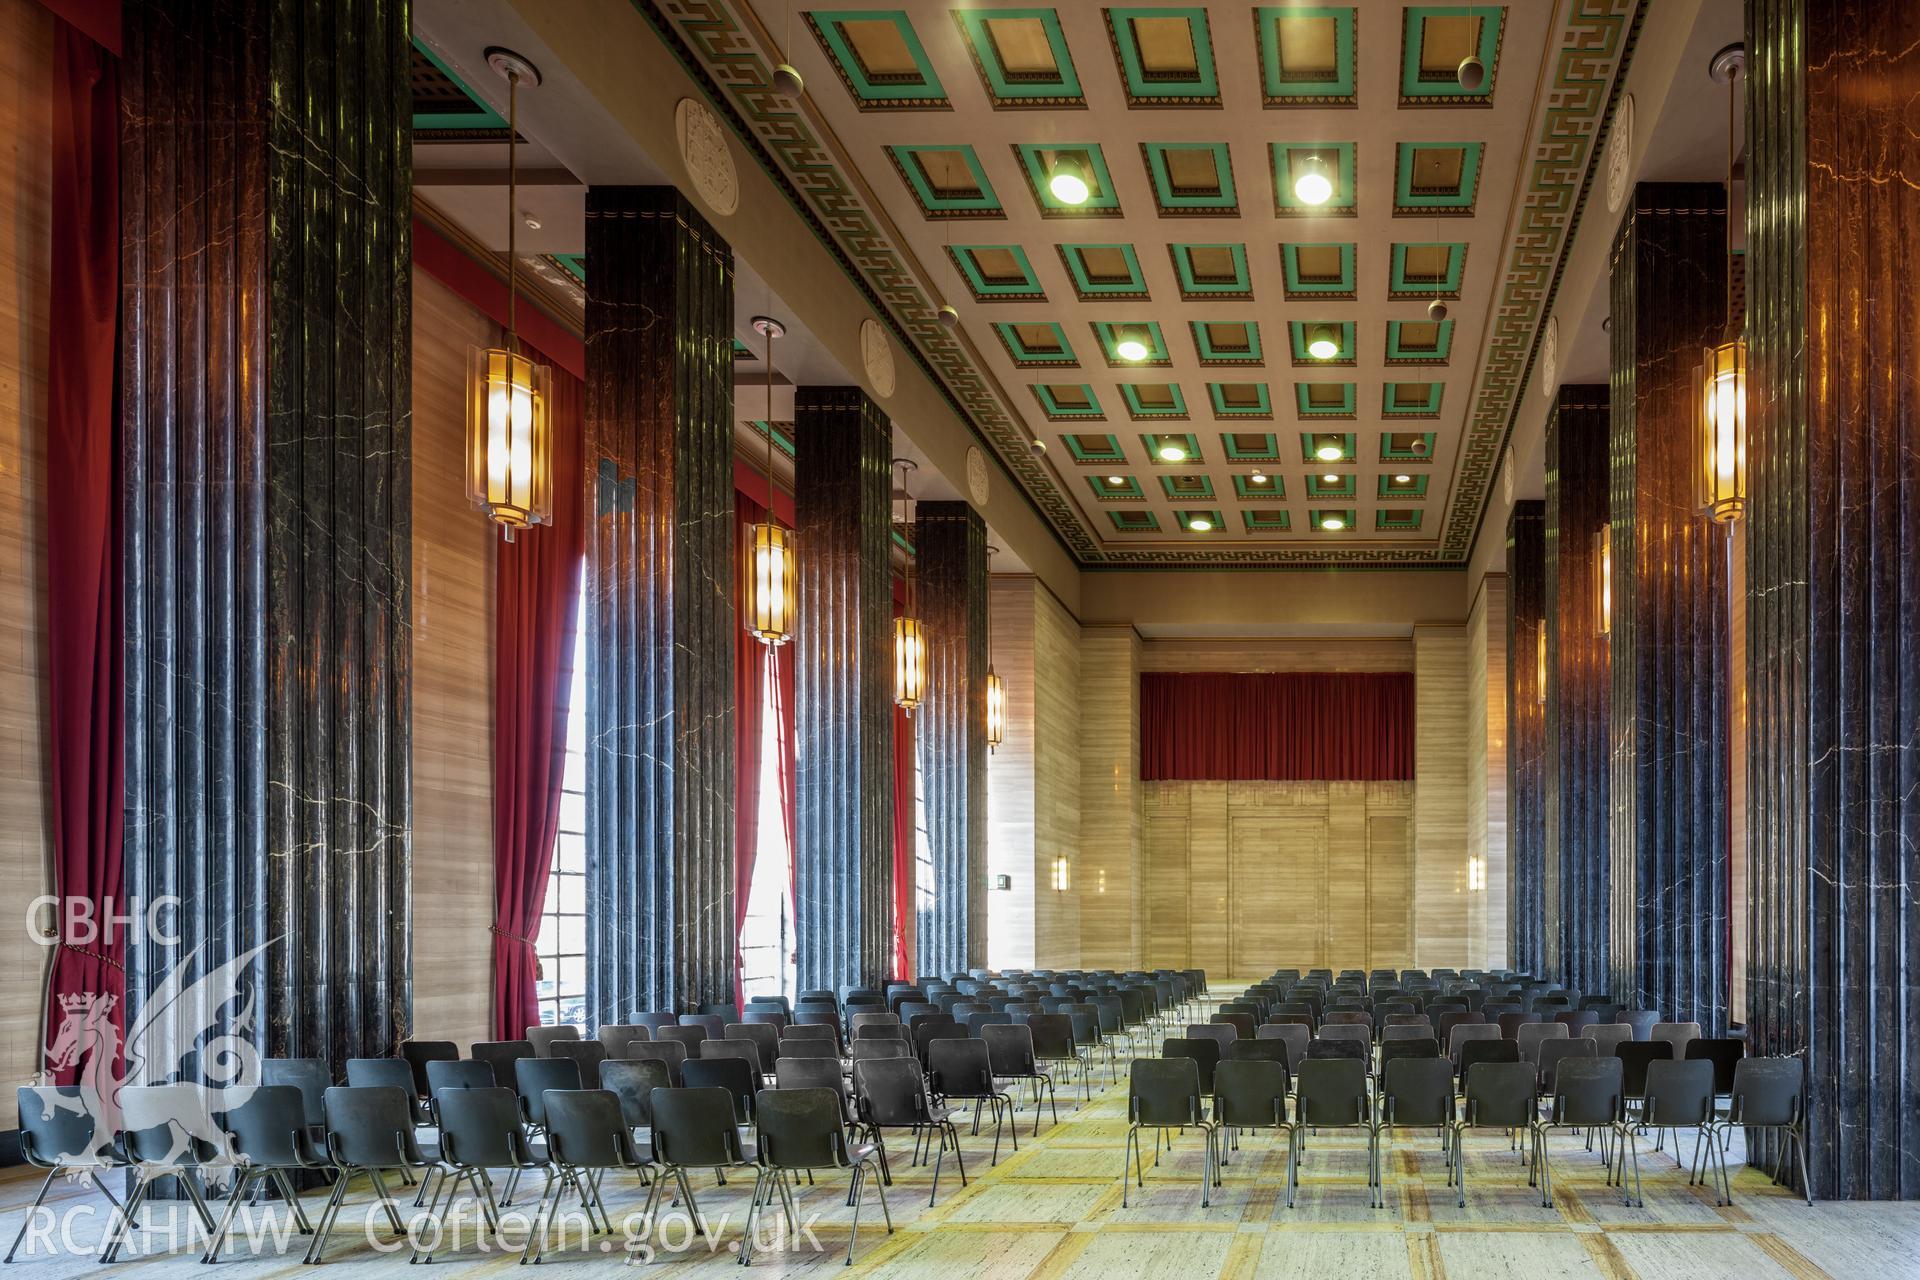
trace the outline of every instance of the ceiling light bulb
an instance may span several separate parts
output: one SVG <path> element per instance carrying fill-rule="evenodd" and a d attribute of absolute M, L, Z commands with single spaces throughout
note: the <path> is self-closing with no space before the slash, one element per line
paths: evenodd
<path fill-rule="evenodd" d="M 1263 473 L 1256 471 L 1250 477 L 1250 483 L 1257 485 L 1263 485 L 1268 483 L 1269 478 Z"/>
<path fill-rule="evenodd" d="M 1339 347 L 1332 330 L 1326 325 L 1314 327 L 1310 334 L 1308 346 L 1308 353 L 1316 359 L 1325 360 L 1334 358 L 1339 353 Z"/>
<path fill-rule="evenodd" d="M 1106 478 L 1107 484 L 1111 487 L 1124 487 L 1127 482 L 1125 477 L 1117 475 L 1111 475 Z"/>
<path fill-rule="evenodd" d="M 1213 527 L 1211 520 L 1204 517 L 1196 517 L 1189 520 L 1189 527 L 1190 531 L 1203 532 L 1211 531 Z"/>
<path fill-rule="evenodd" d="M 1407 474 L 1396 474 L 1393 478 L 1395 483 L 1404 485 L 1412 483 L 1412 477 Z"/>
<path fill-rule="evenodd" d="M 1137 336 L 1129 336 L 1119 340 L 1115 347 L 1116 354 L 1122 359 L 1132 362 L 1138 362 L 1147 359 L 1150 353 L 1147 344 Z"/>
<path fill-rule="evenodd" d="M 1158 455 L 1162 460 L 1175 463 L 1185 461 L 1187 457 L 1187 452 L 1183 446 L 1176 443 L 1168 442 L 1161 445 L 1158 450 Z"/>
<path fill-rule="evenodd" d="M 1336 461 L 1341 459 L 1344 453 L 1343 448 L 1336 443 L 1328 442 L 1318 447 L 1316 451 L 1316 456 L 1323 461 Z"/>
<path fill-rule="evenodd" d="M 1322 525 L 1323 529 L 1330 531 L 1341 531 L 1346 526 L 1342 518 L 1329 516 L 1323 520 Z"/>
<path fill-rule="evenodd" d="M 1072 156 L 1062 155 L 1054 159 L 1049 179 L 1049 190 L 1056 199 L 1067 205 L 1081 205 L 1089 198 L 1090 188 L 1084 169 L 1080 162 Z"/>
<path fill-rule="evenodd" d="M 1322 475 L 1321 479 L 1323 484 L 1336 486 L 1341 484 L 1341 478 L 1338 474 L 1332 473 L 1327 473 Z"/>
<path fill-rule="evenodd" d="M 1307 156 L 1299 162 L 1294 175 L 1294 191 L 1296 198 L 1306 205 L 1317 206 L 1326 203 L 1333 194 L 1332 175 L 1324 159 L 1319 154 L 1315 153 Z"/>

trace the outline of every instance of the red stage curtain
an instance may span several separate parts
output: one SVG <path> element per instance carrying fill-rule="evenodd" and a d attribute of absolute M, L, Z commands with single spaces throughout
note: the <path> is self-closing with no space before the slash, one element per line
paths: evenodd
<path fill-rule="evenodd" d="M 797 869 L 792 855 L 795 833 L 795 655 L 793 643 L 780 646 L 773 654 L 774 703 L 778 748 L 777 763 L 781 808 L 788 858 L 790 907 L 797 911 Z"/>
<path fill-rule="evenodd" d="M 116 59 L 68 22 L 56 19 L 52 84 L 51 249 L 59 280 L 49 299 L 46 523 L 48 714 L 55 894 L 62 898 L 61 943 L 54 952 L 47 1015 L 50 1044 L 65 1018 L 62 1000 L 83 995 L 112 999 L 112 1022 L 122 1026 L 124 936 L 111 930 L 90 939 L 68 930 L 87 910 L 98 927 L 121 891 L 124 776 L 123 550 L 115 400 L 116 338 L 119 297 L 118 68 Z M 57 1073 L 61 1082 L 71 1083 L 77 1062 Z"/>
<path fill-rule="evenodd" d="M 759 791 L 762 767 L 763 695 L 769 649 L 740 622 L 735 634 L 736 759 L 736 852 L 734 881 L 736 938 L 734 985 L 737 1006 L 744 1008 L 742 941 L 757 855 Z M 736 490 L 735 499 L 738 554 L 744 556 L 749 527 L 765 518 L 765 508 Z M 736 620 L 744 620 L 746 606 L 743 575 L 736 574 Z"/>
<path fill-rule="evenodd" d="M 892 977 L 907 981 L 912 975 L 908 943 L 908 922 L 913 906 L 913 873 L 915 861 L 915 836 L 914 811 L 915 793 L 914 738 L 911 718 L 897 705 L 894 709 L 894 839 L 892 873 Z"/>
<path fill-rule="evenodd" d="M 519 1039 L 527 1026 L 538 1024 L 536 944 L 558 834 L 580 582 L 585 556 L 584 481 L 584 386 L 580 379 L 523 343 L 523 351 L 551 366 L 554 490 L 552 523 L 517 532 L 513 543 L 499 542 L 496 562 L 494 831 L 493 1030 L 500 1039 Z"/>
<path fill-rule="evenodd" d="M 1140 686 L 1141 780 L 1405 780 L 1414 777 L 1414 685 L 1412 673 L 1285 672 L 1281 673 L 1143 673 Z"/>

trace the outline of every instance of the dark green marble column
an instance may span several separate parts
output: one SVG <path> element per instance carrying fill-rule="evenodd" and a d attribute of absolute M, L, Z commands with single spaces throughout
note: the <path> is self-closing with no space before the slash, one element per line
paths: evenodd
<path fill-rule="evenodd" d="M 1548 615 L 1548 698 L 1546 710 L 1546 975 L 1565 981 L 1583 992 L 1605 994 L 1611 985 L 1609 937 L 1612 873 L 1609 849 L 1609 730 L 1612 694 L 1609 637 L 1601 632 L 1596 587 L 1601 570 L 1593 539 L 1607 526 L 1609 398 L 1605 385 L 1560 386 L 1546 428 L 1545 587 Z"/>
<path fill-rule="evenodd" d="M 1517 501 L 1509 519 L 1507 540 L 1508 610 L 1507 643 L 1507 823 L 1509 855 L 1508 962 L 1513 968 L 1534 974 L 1544 973 L 1547 750 L 1545 693 L 1539 651 L 1547 625 L 1546 602 L 1544 504 L 1538 501 Z"/>
<path fill-rule="evenodd" d="M 797 982 L 803 988 L 878 984 L 887 974 L 890 959 L 893 834 L 893 751 L 890 426 L 884 412 L 857 387 L 801 387 L 796 394 L 796 515 L 799 552 L 797 633 L 795 642 L 796 782 L 795 834 Z"/>
<path fill-rule="evenodd" d="M 586 579 L 588 1008 L 595 1022 L 632 1021 L 631 1014 L 732 1000 L 734 941 L 734 530 L 732 422 L 733 257 L 731 249 L 683 196 L 667 187 L 592 187 L 586 196 L 586 457 L 590 495 Z"/>
<path fill-rule="evenodd" d="M 1753 1052 L 1796 1056 L 1806 1064 L 1811 1187 L 1817 1196 L 1869 1199 L 1920 1198 L 1920 711 L 1920 454 L 1914 449 L 1920 397 L 1911 373 L 1920 354 L 1920 148 L 1910 112 L 1920 47 L 1920 6 L 1824 0 L 1749 0 L 1748 292 L 1750 508 L 1734 535 L 1747 538 L 1750 833 L 1748 1036 Z"/>
<path fill-rule="evenodd" d="M 1697 1021 L 1709 1036 L 1725 1031 L 1728 996 L 1729 786 L 1728 622 L 1726 530 L 1695 513 L 1692 490 L 1692 417 L 1696 370 L 1704 344 L 1718 340 L 1725 326 L 1727 257 L 1724 189 L 1716 183 L 1639 184 L 1615 240 L 1611 264 L 1611 347 L 1610 518 L 1613 584 L 1610 845 L 1612 873 L 1609 955 L 1615 997 L 1674 1019 Z"/>
<path fill-rule="evenodd" d="M 411 1028 L 410 193 L 409 5 L 403 0 L 287 0 L 251 5 L 199 0 L 128 0 L 123 25 L 121 397 L 126 544 L 126 896 L 143 902 L 174 894 L 184 905 L 161 920 L 178 943 L 135 937 L 128 945 L 129 1026 L 178 965 L 189 983 L 231 964 L 237 989 L 190 1013 L 182 1043 L 140 1045 L 146 1080 L 190 1065 L 191 1033 L 237 1031 L 267 1054 L 345 1058 L 389 1055 Z M 251 1005 L 250 1029 L 225 1022 Z"/>
<path fill-rule="evenodd" d="M 927 639 L 929 676 L 927 698 L 913 718 L 933 871 L 931 908 L 919 915 L 917 973 L 942 976 L 985 963 L 986 923 L 987 758 L 985 693 L 987 552 L 984 521 L 964 500 L 919 502 L 914 537 L 917 560 L 917 597 Z"/>

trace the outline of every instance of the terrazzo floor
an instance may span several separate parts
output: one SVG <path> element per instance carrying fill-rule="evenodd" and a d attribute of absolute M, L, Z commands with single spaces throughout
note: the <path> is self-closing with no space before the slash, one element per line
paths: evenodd
<path fill-rule="evenodd" d="M 903 1132 L 892 1140 L 894 1183 L 886 1192 L 895 1230 L 889 1235 L 871 1195 L 862 1213 L 854 1267 L 842 1267 L 850 1220 L 842 1178 L 804 1190 L 799 1215 L 813 1224 L 793 1247 L 755 1252 L 753 1274 L 848 1274 L 993 1280 L 1291 1280 L 1295 1277 L 1530 1280 L 1588 1276 L 1661 1280 L 1920 1277 L 1920 1203 L 1836 1203 L 1808 1206 L 1751 1169 L 1735 1173 L 1733 1205 L 1721 1206 L 1666 1154 L 1641 1153 L 1645 1207 L 1627 1208 L 1580 1137 L 1553 1138 L 1554 1204 L 1545 1208 L 1504 1136 L 1484 1135 L 1467 1140 L 1469 1204 L 1457 1208 L 1433 1132 L 1399 1132 L 1384 1166 L 1386 1208 L 1368 1208 L 1364 1138 L 1321 1133 L 1310 1142 L 1295 1208 L 1285 1206 L 1283 1140 L 1247 1134 L 1205 1209 L 1200 1202 L 1201 1141 L 1185 1134 L 1121 1206 L 1120 1165 L 1126 1130 L 1124 1088 L 1101 1079 L 1089 1103 L 1062 1087 L 1058 1124 L 1045 1113 L 1036 1139 L 1031 1109 L 1022 1110 L 1019 1152 L 1004 1143 L 997 1167 L 989 1167 L 990 1126 L 976 1138 L 961 1124 L 969 1184 L 963 1189 L 950 1157 L 930 1209 L 931 1168 L 909 1166 L 911 1143 Z M 752 1178 L 732 1178 L 724 1189 L 704 1173 L 694 1179 L 695 1196 L 720 1239 L 711 1251 L 677 1210 L 665 1215 L 648 1268 L 681 1277 L 734 1266 Z M 106 1202 L 91 1187 L 60 1182 L 50 1199 L 56 1231 L 23 1247 L 11 1268 L 37 1280 L 94 1273 Z M 321 1266 L 322 1273 L 398 1275 L 408 1258 L 358 1182 Z M 300 1275 L 305 1238 L 245 1240 L 245 1230 L 269 1220 L 265 1209 L 246 1219 L 219 1267 L 255 1277 Z M 158 1235 L 131 1243 L 114 1269 L 156 1280 L 205 1274 L 195 1245 Z M 542 1270 L 610 1273 L 623 1262 L 618 1238 L 586 1237 L 577 1213 L 565 1241 L 552 1237 Z M 467 1275 L 517 1266 L 519 1252 L 481 1247 L 469 1239 L 437 1255 L 432 1270 Z M 37 1186 L 31 1169 L 0 1171 L 0 1228 L 11 1241 Z M 638 1216 L 646 1194 L 631 1178 L 609 1178 L 604 1189 L 616 1228 Z M 309 1192 L 306 1211 L 316 1215 L 322 1196 Z"/>

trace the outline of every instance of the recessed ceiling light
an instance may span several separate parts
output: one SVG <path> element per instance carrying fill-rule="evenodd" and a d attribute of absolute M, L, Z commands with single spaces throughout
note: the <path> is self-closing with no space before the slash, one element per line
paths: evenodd
<path fill-rule="evenodd" d="M 1338 474 L 1332 473 L 1326 473 L 1321 478 L 1323 484 L 1332 485 L 1339 485 L 1341 482 L 1341 478 Z"/>
<path fill-rule="evenodd" d="M 1330 441 L 1320 445 L 1316 451 L 1316 456 L 1323 461 L 1338 461 L 1344 456 L 1344 448 L 1339 444 Z"/>
<path fill-rule="evenodd" d="M 1106 479 L 1109 486 L 1114 487 L 1124 487 L 1127 482 L 1125 477 L 1117 475 L 1110 475 Z"/>
<path fill-rule="evenodd" d="M 1269 483 L 1269 478 L 1263 473 L 1256 471 L 1249 477 L 1250 483 L 1257 485 L 1263 485 Z"/>
<path fill-rule="evenodd" d="M 1080 205 L 1088 199 L 1090 191 L 1084 168 L 1077 159 L 1071 156 L 1061 155 L 1054 160 L 1049 177 L 1049 190 L 1056 199 L 1067 205 Z"/>
<path fill-rule="evenodd" d="M 1189 530 L 1198 532 L 1212 531 L 1213 525 L 1210 519 L 1203 517 L 1194 517 L 1188 521 Z"/>
<path fill-rule="evenodd" d="M 1335 357 L 1340 350 L 1330 327 L 1322 325 L 1314 328 L 1309 335 L 1308 352 L 1315 359 L 1327 360 Z"/>
<path fill-rule="evenodd" d="M 1412 477 L 1407 474 L 1396 474 L 1393 478 L 1394 482 L 1398 484 L 1408 484 L 1412 483 Z"/>
<path fill-rule="evenodd" d="M 1158 456 L 1163 460 L 1169 462 L 1181 462 L 1186 460 L 1187 452 L 1182 445 L 1172 442 L 1165 442 L 1158 447 Z"/>
<path fill-rule="evenodd" d="M 1341 531 L 1345 526 L 1344 520 L 1338 517 L 1328 516 L 1322 522 L 1322 529 L 1329 531 Z"/>
<path fill-rule="evenodd" d="M 1140 337 L 1130 334 L 1116 341 L 1115 352 L 1121 359 L 1133 362 L 1143 361 L 1148 358 L 1150 351 L 1148 346 Z"/>
<path fill-rule="evenodd" d="M 1331 172 L 1324 159 L 1317 153 L 1307 155 L 1299 164 L 1294 175 L 1294 194 L 1302 203 L 1313 206 L 1324 204 L 1333 195 L 1333 184 Z"/>

